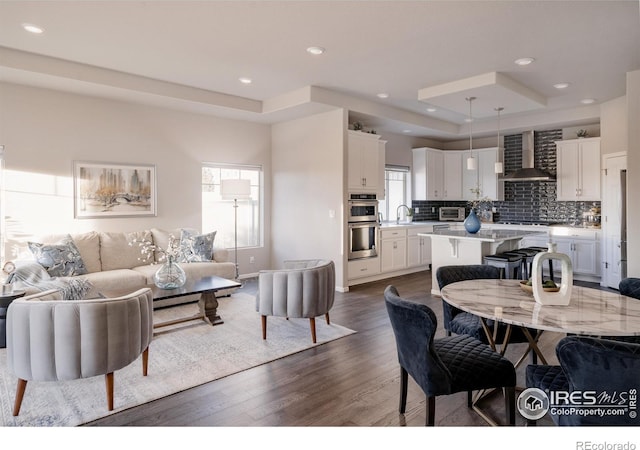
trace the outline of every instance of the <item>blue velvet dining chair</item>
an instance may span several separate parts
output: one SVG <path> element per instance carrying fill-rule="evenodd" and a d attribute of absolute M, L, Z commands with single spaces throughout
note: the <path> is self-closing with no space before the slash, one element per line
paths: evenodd
<path fill-rule="evenodd" d="M 627 277 L 621 280 L 619 284 L 619 293 L 625 296 L 640 300 L 640 278 Z M 640 336 L 596 336 L 605 339 L 615 340 L 617 341 L 628 342 L 640 344 Z"/>
<path fill-rule="evenodd" d="M 529 365 L 526 369 L 526 386 L 540 389 L 546 392 L 559 391 L 567 392 L 584 391 L 595 391 L 596 395 L 602 392 L 619 398 L 632 390 L 640 391 L 640 344 L 581 336 L 569 336 L 560 340 L 555 350 L 560 365 Z M 623 415 L 608 415 L 602 416 L 574 414 L 550 415 L 556 426 L 607 426 L 640 426 L 640 418 L 628 413 Z M 530 425 L 536 424 L 530 421 Z"/>
<path fill-rule="evenodd" d="M 478 316 L 461 310 L 449 304 L 443 298 L 442 302 L 443 312 L 443 325 L 448 335 L 454 334 L 471 336 L 486 344 L 490 343 L 481 324 L 481 320 Z M 456 265 L 439 267 L 436 272 L 436 278 L 440 289 L 455 282 L 478 279 L 500 279 L 500 269 L 494 266 L 477 264 L 479 265 Z M 519 327 L 512 327 L 509 343 L 525 343 L 529 341 Z M 507 324 L 499 323 L 497 328 L 496 343 L 503 342 L 507 328 Z M 537 363 L 537 354 L 531 352 L 532 363 Z M 490 329 L 494 329 L 494 322 L 487 319 L 487 325 Z M 531 336 L 536 336 L 537 330 L 530 330 Z"/>
<path fill-rule="evenodd" d="M 468 392 L 468 406 L 472 406 L 470 393 L 475 390 L 500 388 L 504 389 L 507 423 L 515 426 L 515 393 L 516 375 L 514 366 L 511 362 L 494 351 L 487 345 L 470 336 L 448 336 L 438 339 L 434 339 L 437 327 L 437 320 L 434 312 L 428 306 L 408 301 L 400 297 L 395 286 L 388 286 L 384 292 L 384 299 L 395 337 L 398 357 L 401 371 L 399 412 L 404 415 L 406 408 L 409 374 L 420 387 L 427 397 L 426 425 L 431 426 L 435 425 L 435 400 L 437 396 L 453 394 L 459 392 Z"/>

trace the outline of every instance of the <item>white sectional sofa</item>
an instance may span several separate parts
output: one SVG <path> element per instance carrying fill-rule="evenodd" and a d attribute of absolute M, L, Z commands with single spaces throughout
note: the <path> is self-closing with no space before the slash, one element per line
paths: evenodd
<path fill-rule="evenodd" d="M 96 292 L 119 292 L 137 289 L 145 285 L 153 284 L 153 276 L 160 266 L 158 260 L 158 255 L 154 253 L 152 261 L 146 262 L 139 246 L 129 244 L 134 239 L 143 237 L 147 242 L 151 241 L 154 245 L 166 249 L 171 235 L 179 240 L 181 236 L 181 229 L 167 231 L 154 228 L 137 232 L 90 232 L 70 235 L 80 254 L 84 268 L 84 274 L 51 278 L 69 280 L 76 278 L 88 280 Z M 214 240 L 213 259 L 209 261 L 179 263 L 187 275 L 187 280 L 214 275 L 229 279 L 235 279 L 235 264 L 228 261 L 228 250 L 215 247 Z M 68 235 L 49 235 L 29 240 L 43 245 L 60 244 Z M 177 298 L 173 301 L 154 304 L 155 307 L 192 301 L 199 296 Z M 24 265 L 25 257 L 16 262 L 17 272 Z M 35 256 L 23 252 L 23 255 L 30 257 L 32 267 L 36 261 Z M 224 295 L 231 292 L 220 292 Z"/>

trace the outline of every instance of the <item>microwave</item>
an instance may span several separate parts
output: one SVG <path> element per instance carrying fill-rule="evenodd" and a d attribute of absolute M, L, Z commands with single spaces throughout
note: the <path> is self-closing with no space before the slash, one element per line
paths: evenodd
<path fill-rule="evenodd" d="M 465 207 L 439 207 L 439 221 L 458 221 L 462 222 L 465 218 Z"/>

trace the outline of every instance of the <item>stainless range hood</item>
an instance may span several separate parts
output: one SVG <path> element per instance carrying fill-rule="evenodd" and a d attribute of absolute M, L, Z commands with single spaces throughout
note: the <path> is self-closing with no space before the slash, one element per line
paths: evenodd
<path fill-rule="evenodd" d="M 502 177 L 501 179 L 505 181 L 551 181 L 555 180 L 555 176 L 534 167 L 534 131 L 527 131 L 523 133 L 522 140 L 522 168 L 511 174 Z"/>

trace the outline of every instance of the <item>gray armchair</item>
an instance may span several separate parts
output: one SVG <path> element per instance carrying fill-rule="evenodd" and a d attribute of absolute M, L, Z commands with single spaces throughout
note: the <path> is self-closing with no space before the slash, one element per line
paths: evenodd
<path fill-rule="evenodd" d="M 108 410 L 114 410 L 114 372 L 127 366 L 142 355 L 143 375 L 147 375 L 148 350 L 153 334 L 153 297 L 150 288 L 143 288 L 124 297 L 87 300 L 63 300 L 61 292 L 57 290 L 50 290 L 15 300 L 9 307 L 7 313 L 7 357 L 9 369 L 18 379 L 13 415 L 18 416 L 28 381 L 57 381 L 87 378 L 105 374 Z"/>
<path fill-rule="evenodd" d="M 333 307 L 335 291 L 335 267 L 333 261 L 327 260 L 293 260 L 284 262 L 284 269 L 278 270 L 263 270 L 259 272 L 259 287 L 256 302 L 256 310 L 261 315 L 262 329 L 262 337 L 266 340 L 267 316 L 277 316 L 289 318 L 309 318 L 313 344 L 316 343 L 316 335 L 315 318 L 324 314 L 327 324 L 330 324 L 329 311 Z"/>

